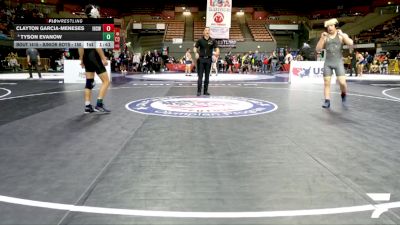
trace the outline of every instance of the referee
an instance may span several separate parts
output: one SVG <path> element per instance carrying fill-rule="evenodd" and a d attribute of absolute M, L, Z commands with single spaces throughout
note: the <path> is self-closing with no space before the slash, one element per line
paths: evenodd
<path fill-rule="evenodd" d="M 210 37 L 210 28 L 206 27 L 204 30 L 203 35 L 195 44 L 194 49 L 195 57 L 197 61 L 198 82 L 197 89 L 197 96 L 201 95 L 203 75 L 203 72 L 205 72 L 204 88 L 203 95 L 210 95 L 208 92 L 209 77 L 211 68 L 213 53 L 217 58 L 220 52 L 216 41 Z"/>

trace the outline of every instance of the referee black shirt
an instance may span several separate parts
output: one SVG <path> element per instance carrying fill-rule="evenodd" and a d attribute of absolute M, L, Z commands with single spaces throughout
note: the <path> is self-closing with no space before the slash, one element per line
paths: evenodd
<path fill-rule="evenodd" d="M 203 37 L 198 40 L 195 45 L 195 47 L 199 49 L 199 57 L 202 58 L 211 58 L 213 54 L 213 50 L 218 47 L 216 40 L 212 39 L 210 36 L 208 40 L 206 40 L 203 35 Z"/>

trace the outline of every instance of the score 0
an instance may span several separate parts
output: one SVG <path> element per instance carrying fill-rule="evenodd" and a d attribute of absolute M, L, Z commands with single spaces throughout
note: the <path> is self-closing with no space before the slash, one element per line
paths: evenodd
<path fill-rule="evenodd" d="M 114 39 L 114 24 L 103 24 L 103 41 L 113 41 Z"/>
<path fill-rule="evenodd" d="M 114 41 L 114 33 L 108 32 L 103 32 L 102 35 L 103 33 L 102 38 L 103 36 L 102 40 L 105 41 Z"/>
<path fill-rule="evenodd" d="M 114 32 L 114 24 L 103 24 L 103 32 Z"/>

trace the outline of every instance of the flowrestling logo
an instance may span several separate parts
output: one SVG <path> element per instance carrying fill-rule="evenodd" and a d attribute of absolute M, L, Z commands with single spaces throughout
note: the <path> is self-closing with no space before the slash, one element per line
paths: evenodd
<path fill-rule="evenodd" d="M 197 97 L 183 97 L 168 97 L 150 98 L 133 101 L 126 104 L 126 108 L 131 111 L 143 114 L 174 117 L 195 118 L 223 118 L 238 117 L 258 115 L 275 111 L 278 107 L 275 103 L 262 100 L 238 97 L 220 96 L 214 96 L 201 98 Z"/>

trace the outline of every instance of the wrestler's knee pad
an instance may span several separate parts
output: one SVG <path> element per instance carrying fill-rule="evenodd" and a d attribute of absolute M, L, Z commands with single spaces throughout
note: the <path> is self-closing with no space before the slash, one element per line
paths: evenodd
<path fill-rule="evenodd" d="M 93 89 L 93 88 L 95 85 L 94 79 L 86 79 L 86 82 L 85 89 L 89 89 L 89 90 Z"/>

